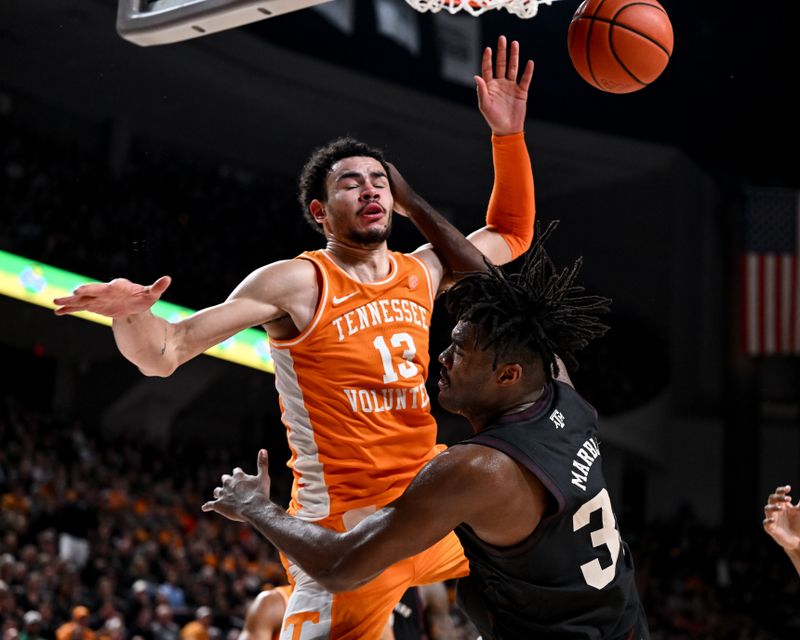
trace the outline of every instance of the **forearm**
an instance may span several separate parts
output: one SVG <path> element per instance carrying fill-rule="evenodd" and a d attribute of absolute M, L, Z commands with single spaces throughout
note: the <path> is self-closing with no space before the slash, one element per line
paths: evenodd
<path fill-rule="evenodd" d="M 790 550 L 787 549 L 785 550 L 795 569 L 800 576 L 800 549 Z"/>
<path fill-rule="evenodd" d="M 478 271 L 483 271 L 487 269 L 484 254 L 453 225 L 420 196 L 415 193 L 408 198 L 408 202 L 404 203 L 404 207 L 410 219 L 423 235 L 431 244 L 445 267 L 452 274 L 460 274 Z"/>
<path fill-rule="evenodd" d="M 295 518 L 273 502 L 260 500 L 251 502 L 240 512 L 244 519 L 311 577 L 326 589 L 332 592 L 351 590 L 365 583 L 377 575 L 381 569 L 376 569 L 369 560 L 370 554 L 358 553 L 364 542 L 364 536 L 336 532 L 316 524 Z"/>
<path fill-rule="evenodd" d="M 173 351 L 167 348 L 174 328 L 165 319 L 155 316 L 148 311 L 119 318 L 114 318 L 112 325 L 114 337 L 118 348 L 124 357 L 137 366 L 142 373 L 149 376 L 168 376 L 175 370 L 176 365 L 172 357 Z"/>
<path fill-rule="evenodd" d="M 512 135 L 504 136 L 492 135 L 492 142 L 495 179 L 486 217 L 487 227 L 502 236 L 509 248 L 514 259 L 529 249 L 533 236 L 533 227 L 535 219 L 535 194 L 532 169 L 523 131 Z"/>

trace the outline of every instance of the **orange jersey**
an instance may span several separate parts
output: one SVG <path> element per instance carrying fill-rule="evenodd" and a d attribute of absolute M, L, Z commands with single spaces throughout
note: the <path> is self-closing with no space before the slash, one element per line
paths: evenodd
<path fill-rule="evenodd" d="M 290 512 L 304 519 L 318 521 L 356 509 L 383 506 L 400 495 L 421 467 L 435 454 L 436 423 L 430 414 L 430 399 L 425 388 L 429 362 L 429 332 L 434 296 L 429 271 L 417 257 L 390 251 L 390 273 L 381 283 L 363 283 L 350 277 L 325 250 L 306 252 L 299 257 L 315 263 L 321 282 L 318 308 L 308 327 L 296 339 L 271 341 L 277 387 L 292 456 L 289 463 L 294 475 Z"/>

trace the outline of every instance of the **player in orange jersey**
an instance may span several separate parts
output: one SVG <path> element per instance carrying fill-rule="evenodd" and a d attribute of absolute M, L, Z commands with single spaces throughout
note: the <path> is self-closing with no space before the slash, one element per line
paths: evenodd
<path fill-rule="evenodd" d="M 410 587 L 397 604 L 384 630 L 380 640 L 453 640 L 456 635 L 455 627 L 449 613 L 450 603 L 448 591 L 443 581 L 418 587 Z M 237 640 L 279 640 L 281 628 L 291 589 L 288 584 L 263 590 L 248 607 L 244 628 Z"/>
<path fill-rule="evenodd" d="M 505 264 L 526 250 L 532 239 L 535 210 L 532 174 L 523 130 L 533 63 L 529 61 L 519 75 L 519 44 L 500 37 L 493 68 L 491 50 L 486 48 L 477 82 L 479 108 L 492 132 L 495 181 L 485 227 L 471 234 L 469 242 L 415 193 L 377 150 L 347 138 L 316 150 L 304 169 L 300 181 L 304 211 L 326 238 L 326 248 L 262 267 L 246 277 L 225 302 L 170 324 L 149 311 L 171 282 L 168 275 L 145 287 L 123 279 L 77 287 L 73 295 L 55 300 L 57 315 L 86 310 L 112 317 L 114 336 L 121 353 L 147 375 L 168 376 L 180 365 L 241 330 L 258 325 L 267 328 L 276 369 L 276 383 L 292 456 L 289 463 L 294 475 L 290 512 L 298 517 L 343 532 L 399 496 L 420 468 L 436 454 L 436 428 L 425 387 L 429 360 L 428 339 L 433 301 L 446 279 L 461 272 L 484 267 L 482 253 L 495 264 Z M 378 638 L 392 610 L 407 587 L 465 575 L 467 566 L 458 541 L 451 535 L 427 551 L 388 569 L 377 579 L 352 592 L 331 594 L 290 562 L 286 570 L 294 587 L 284 623 L 284 638 L 330 638 L 367 640 Z M 387 248 L 393 211 L 407 215 L 431 243 L 408 255 Z"/>

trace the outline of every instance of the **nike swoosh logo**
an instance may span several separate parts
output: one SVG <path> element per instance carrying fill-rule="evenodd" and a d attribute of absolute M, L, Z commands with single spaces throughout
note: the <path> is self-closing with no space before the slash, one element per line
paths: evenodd
<path fill-rule="evenodd" d="M 334 296 L 332 300 L 333 305 L 338 305 L 342 303 L 352 297 L 356 295 L 358 293 L 357 291 L 349 294 L 345 296 L 340 297 Z"/>

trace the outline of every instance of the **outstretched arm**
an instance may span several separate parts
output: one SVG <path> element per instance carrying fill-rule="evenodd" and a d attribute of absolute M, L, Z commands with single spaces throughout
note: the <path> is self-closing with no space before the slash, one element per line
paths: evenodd
<path fill-rule="evenodd" d="M 495 181 L 487 212 L 487 226 L 469 235 L 469 241 L 493 264 L 505 264 L 526 251 L 532 239 L 535 214 L 535 202 L 531 164 L 524 138 L 524 126 L 528 93 L 533 71 L 533 61 L 527 61 L 518 83 L 519 65 L 519 42 L 513 41 L 509 50 L 505 36 L 501 36 L 498 41 L 497 55 L 494 68 L 492 62 L 492 51 L 488 47 L 484 52 L 480 77 L 476 75 L 479 108 L 492 132 L 492 140 Z M 422 247 L 416 254 L 435 270 L 437 258 L 441 259 L 452 273 L 467 271 L 453 266 L 454 261 L 443 254 L 445 246 L 452 252 L 467 252 L 462 245 L 434 238 L 411 217 L 415 223 L 432 243 L 436 253 L 428 247 Z"/>
<path fill-rule="evenodd" d="M 533 61 L 527 60 L 518 83 L 519 63 L 519 43 L 514 40 L 508 48 L 505 36 L 498 38 L 496 61 L 493 70 L 491 49 L 485 48 L 482 61 L 481 75 L 476 77 L 479 108 L 491 130 L 495 179 L 486 219 L 487 225 L 469 236 L 472 242 L 495 264 L 505 264 L 525 252 L 531 244 L 535 214 L 535 197 L 531 163 L 524 137 L 524 129 L 528 94 L 533 72 Z"/>
<path fill-rule="evenodd" d="M 393 563 L 420 552 L 434 544 L 462 522 L 470 522 L 478 513 L 481 517 L 497 508 L 496 495 L 510 480 L 493 465 L 486 463 L 487 447 L 456 446 L 438 455 L 422 469 L 399 499 L 363 520 L 350 531 L 339 533 L 288 515 L 285 510 L 269 500 L 269 481 L 266 450 L 259 451 L 257 476 L 248 475 L 238 468 L 222 477 L 222 484 L 214 490 L 214 499 L 203 504 L 202 511 L 215 511 L 230 519 L 249 523 L 325 588 L 333 592 L 353 589 L 367 582 Z"/>
<path fill-rule="evenodd" d="M 765 514 L 763 525 L 766 532 L 785 550 L 796 570 L 800 575 L 800 502 L 792 506 L 790 492 L 792 488 L 788 485 L 776 487 L 775 492 L 769 495 L 767 503 L 764 508 Z"/>
<path fill-rule="evenodd" d="M 71 296 L 55 299 L 57 316 L 86 310 L 113 318 L 112 328 L 119 351 L 146 375 L 167 377 L 180 365 L 243 329 L 266 323 L 279 317 L 289 315 L 297 322 L 303 322 L 303 310 L 315 309 L 317 291 L 313 265 L 304 261 L 285 261 L 266 266 L 250 274 L 222 304 L 202 310 L 178 322 L 170 322 L 153 314 L 150 309 L 170 285 L 170 277 L 162 277 L 151 286 L 142 286 L 123 279 L 117 279 L 107 283 L 90 284 L 77 287 Z"/>

